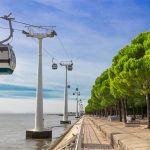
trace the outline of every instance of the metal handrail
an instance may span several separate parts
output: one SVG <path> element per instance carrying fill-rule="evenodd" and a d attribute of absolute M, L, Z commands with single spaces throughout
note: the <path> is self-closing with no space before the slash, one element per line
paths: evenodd
<path fill-rule="evenodd" d="M 83 120 L 82 120 L 79 132 L 77 136 L 76 144 L 75 149 L 76 150 L 81 150 L 82 142 L 82 138 L 83 132 L 82 134 L 83 128 Z"/>

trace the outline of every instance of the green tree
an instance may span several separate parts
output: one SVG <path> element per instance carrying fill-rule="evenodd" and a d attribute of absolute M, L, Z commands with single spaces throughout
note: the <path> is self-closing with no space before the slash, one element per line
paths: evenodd
<path fill-rule="evenodd" d="M 126 98 L 130 97 L 133 95 L 137 95 L 141 94 L 145 95 L 147 104 L 147 110 L 148 124 L 148 128 L 150 128 L 150 86 L 149 88 L 150 82 L 150 76 L 149 78 L 150 72 L 150 32 L 146 32 L 148 33 L 142 33 L 136 38 L 131 42 L 131 45 L 127 46 L 119 51 L 118 55 L 115 56 L 113 60 L 112 68 L 110 74 L 111 87 L 111 91 L 115 97 Z"/>

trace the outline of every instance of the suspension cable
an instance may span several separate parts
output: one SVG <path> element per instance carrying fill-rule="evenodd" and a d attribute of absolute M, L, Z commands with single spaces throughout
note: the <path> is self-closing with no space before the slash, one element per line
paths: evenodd
<path fill-rule="evenodd" d="M 52 29 L 56 27 L 57 26 L 39 26 L 27 23 L 15 20 L 12 20 L 13 22 L 28 26 L 35 27 L 48 30 L 49 28 L 53 28 Z M 68 58 L 69 60 L 70 58 L 70 57 L 62 41 L 58 35 L 57 34 L 57 38 L 59 42 L 62 47 L 64 52 Z M 52 56 L 53 55 L 49 53 L 49 50 L 48 52 L 45 48 L 44 51 L 49 55 L 50 55 L 51 58 L 55 58 Z M 17 31 L 21 31 L 22 33 L 23 30 L 15 28 L 12 28 Z M 0 26 L 1 29 L 8 29 L 10 28 Z"/>
<path fill-rule="evenodd" d="M 69 60 L 70 58 L 70 57 L 63 43 L 57 33 L 57 38 L 59 42 L 63 49 L 63 50 L 68 58 Z"/>
<path fill-rule="evenodd" d="M 31 24 L 30 24 L 23 22 L 15 20 L 11 20 L 16 23 L 17 23 L 28 26 L 35 27 L 43 29 L 47 29 L 52 28 L 52 29 L 56 27 L 57 26 L 39 26 Z"/>
<path fill-rule="evenodd" d="M 43 47 L 44 52 L 48 54 L 46 55 L 50 55 L 48 56 L 51 57 L 53 60 L 53 58 L 57 60 L 57 58 L 56 58 L 47 50 Z M 32 40 L 37 43 L 37 40 L 35 39 Z"/>
<path fill-rule="evenodd" d="M 46 52 L 51 58 L 55 58 L 56 59 L 53 55 L 52 57 L 52 54 L 44 48 L 43 47 L 44 52 Z M 12 29 L 18 31 L 22 32 L 24 30 L 14 28 Z M 0 26 L 1 29 L 4 29 L 9 30 L 9 28 Z M 36 42 L 35 38 L 34 41 L 35 42 Z"/>
<path fill-rule="evenodd" d="M 13 30 L 20 31 L 22 32 L 24 30 L 13 28 Z M 5 29 L 9 30 L 9 28 L 0 26 L 1 29 Z"/>

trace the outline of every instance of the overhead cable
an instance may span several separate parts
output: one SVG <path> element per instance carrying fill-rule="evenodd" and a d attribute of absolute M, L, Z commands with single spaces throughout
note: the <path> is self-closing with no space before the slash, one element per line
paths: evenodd
<path fill-rule="evenodd" d="M 63 50 L 68 58 L 69 59 L 70 59 L 69 55 L 63 43 L 57 33 L 57 38 L 60 43 L 61 47 L 62 45 Z"/>
<path fill-rule="evenodd" d="M 47 29 L 52 28 L 52 29 L 56 27 L 57 26 L 39 26 L 31 24 L 30 24 L 23 22 L 15 20 L 12 21 L 14 22 L 28 26 L 35 27 L 43 29 Z"/>
<path fill-rule="evenodd" d="M 22 32 L 24 30 L 13 28 L 13 30 L 20 31 Z M 9 28 L 0 26 L 1 29 L 5 29 L 9 30 Z"/>

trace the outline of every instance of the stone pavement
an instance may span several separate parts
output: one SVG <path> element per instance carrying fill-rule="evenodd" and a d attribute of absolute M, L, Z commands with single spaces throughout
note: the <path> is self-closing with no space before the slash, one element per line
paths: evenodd
<path fill-rule="evenodd" d="M 103 133 L 103 134 L 109 142 L 109 144 L 113 146 L 115 150 L 150 150 L 150 129 L 146 129 L 146 125 L 140 125 L 140 127 L 124 127 L 123 123 L 117 122 L 119 121 L 112 122 L 105 120 L 107 119 L 102 119 L 95 117 L 88 117 L 88 119 L 92 121 L 96 128 Z"/>

